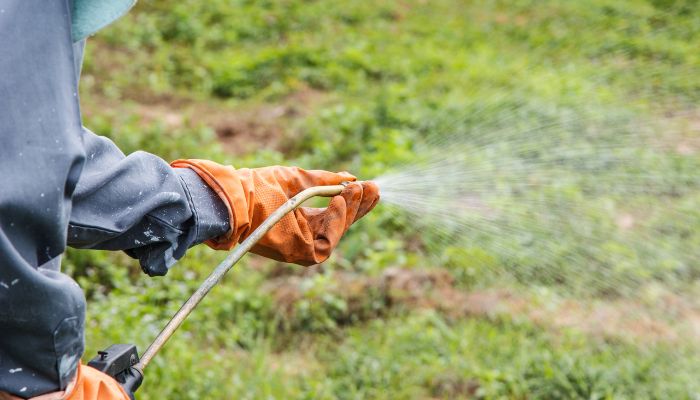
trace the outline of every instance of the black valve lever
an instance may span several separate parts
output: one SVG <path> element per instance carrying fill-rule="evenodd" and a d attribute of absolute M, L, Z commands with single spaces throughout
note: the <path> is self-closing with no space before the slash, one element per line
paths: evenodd
<path fill-rule="evenodd" d="M 125 390 L 133 400 L 135 391 L 139 388 L 143 380 L 143 372 L 134 366 L 139 362 L 139 358 L 136 346 L 132 344 L 115 344 L 102 351 L 98 351 L 98 355 L 88 362 L 88 366 L 96 369 L 114 378 Z"/>

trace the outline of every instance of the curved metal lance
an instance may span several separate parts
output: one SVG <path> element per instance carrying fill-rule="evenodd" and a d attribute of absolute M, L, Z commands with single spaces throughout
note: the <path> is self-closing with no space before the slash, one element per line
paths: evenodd
<path fill-rule="evenodd" d="M 317 196 L 328 197 L 340 194 L 348 183 L 345 182 L 339 185 L 311 187 L 299 193 L 288 200 L 268 217 L 215 268 L 200 286 L 187 300 L 168 322 L 139 359 L 135 345 L 129 344 L 116 344 L 111 346 L 103 351 L 98 352 L 98 356 L 91 360 L 88 365 L 106 373 L 116 379 L 129 392 L 133 393 L 140 386 L 143 379 L 143 371 L 168 340 L 201 301 L 221 280 L 224 276 L 269 230 L 286 215 L 301 205 L 304 201 Z"/>
<path fill-rule="evenodd" d="M 287 214 L 295 209 L 305 201 L 313 197 L 321 196 L 326 197 L 337 195 L 346 187 L 347 183 L 342 185 L 312 187 L 305 190 L 291 198 L 276 210 L 256 229 L 242 242 L 217 266 L 201 285 L 182 306 L 179 310 L 171 319 L 143 354 L 140 361 L 136 367 L 142 370 L 147 366 L 155 355 L 163 346 L 176 330 L 199 303 L 222 278 L 269 230 Z"/>

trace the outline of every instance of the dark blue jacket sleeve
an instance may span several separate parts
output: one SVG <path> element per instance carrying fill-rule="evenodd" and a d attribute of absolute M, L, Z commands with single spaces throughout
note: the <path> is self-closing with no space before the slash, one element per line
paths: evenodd
<path fill-rule="evenodd" d="M 225 233 L 228 229 L 228 214 L 224 204 L 210 188 L 190 169 L 174 169 L 157 156 L 144 152 L 135 152 L 127 157 L 108 139 L 85 130 L 84 143 L 86 154 L 85 166 L 73 197 L 73 207 L 69 225 L 68 244 L 75 247 L 126 251 L 130 256 L 138 258 L 144 271 L 150 275 L 164 275 L 169 267 L 182 257 L 189 247 Z"/>

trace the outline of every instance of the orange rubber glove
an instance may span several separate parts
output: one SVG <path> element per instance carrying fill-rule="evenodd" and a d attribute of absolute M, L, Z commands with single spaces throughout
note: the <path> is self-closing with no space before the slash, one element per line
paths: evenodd
<path fill-rule="evenodd" d="M 93 368 L 86 365 L 79 365 L 76 378 L 75 385 L 66 400 L 130 400 L 129 396 L 118 382 L 111 377 Z"/>
<path fill-rule="evenodd" d="M 347 173 L 335 173 L 317 170 L 307 171 L 299 168 L 277 166 L 254 169 L 237 169 L 206 160 L 176 160 L 171 165 L 176 168 L 191 168 L 218 194 L 228 208 L 231 229 L 226 235 L 205 242 L 212 248 L 227 250 L 243 240 L 254 230 L 275 210 L 290 198 L 309 187 L 327 185 L 336 185 L 346 181 L 356 181 L 355 177 Z M 251 252 L 276 260 L 306 265 L 321 263 L 327 259 L 351 224 L 369 212 L 379 200 L 379 188 L 372 182 L 367 181 L 360 183 L 350 183 L 340 195 L 334 197 L 327 208 L 299 208 L 288 214 L 269 231 L 253 248 Z"/>

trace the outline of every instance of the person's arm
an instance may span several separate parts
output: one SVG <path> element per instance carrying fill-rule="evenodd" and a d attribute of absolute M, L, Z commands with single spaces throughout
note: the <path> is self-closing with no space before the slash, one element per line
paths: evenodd
<path fill-rule="evenodd" d="M 332 185 L 355 180 L 351 174 L 322 171 L 308 171 L 294 167 L 270 167 L 254 169 L 236 169 L 205 160 L 176 160 L 171 166 L 157 156 L 144 152 L 137 152 L 125 157 L 111 141 L 86 131 L 85 140 L 87 162 L 73 197 L 73 211 L 69 225 L 68 244 L 75 247 L 114 250 L 123 250 L 140 261 L 143 270 L 150 275 L 163 275 L 191 246 L 204 242 L 214 249 L 229 249 L 246 237 L 273 211 L 291 197 L 311 186 Z M 372 182 L 350 185 L 324 209 L 300 208 L 287 215 L 253 248 L 253 252 L 273 259 L 305 265 L 320 263 L 327 259 L 351 224 L 371 210 L 379 199 L 379 190 Z"/>
<path fill-rule="evenodd" d="M 226 206 L 206 184 L 193 171 L 173 168 L 160 158 L 150 153 L 138 152 L 126 156 L 108 139 L 85 130 L 84 139 L 86 162 L 74 194 L 68 234 L 68 244 L 73 247 L 94 249 L 123 250 L 132 257 L 138 258 L 144 272 L 150 275 L 163 275 L 191 246 L 221 235 L 228 231 L 229 224 Z"/>

